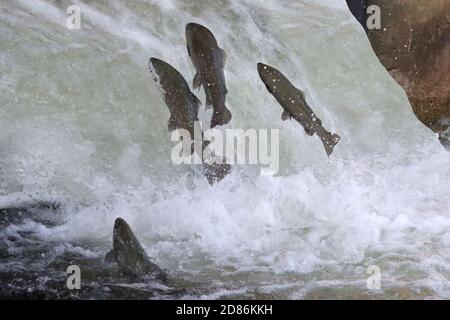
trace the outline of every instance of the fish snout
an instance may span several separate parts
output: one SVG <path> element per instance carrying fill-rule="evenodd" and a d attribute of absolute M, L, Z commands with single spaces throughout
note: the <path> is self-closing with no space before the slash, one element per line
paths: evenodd
<path fill-rule="evenodd" d="M 150 63 L 153 68 L 158 69 L 165 65 L 165 62 L 157 58 L 152 57 L 151 59 L 150 57 Z"/>
<path fill-rule="evenodd" d="M 263 68 L 268 66 L 264 64 L 260 62 L 257 64 L 258 70 L 260 70 L 265 69 Z"/>
<path fill-rule="evenodd" d="M 154 77 L 154 81 L 155 80 L 159 81 L 160 77 L 162 77 L 168 72 L 174 68 L 169 65 L 169 64 L 162 60 L 157 58 L 152 57 L 149 61 L 149 68 L 151 73 Z"/>
<path fill-rule="evenodd" d="M 160 60 L 156 58 L 152 57 L 151 56 L 150 61 L 151 64 L 155 64 L 159 62 Z"/>
<path fill-rule="evenodd" d="M 186 29 L 185 31 L 188 42 L 188 43 L 195 40 L 193 39 L 202 39 L 203 41 L 210 38 L 214 38 L 214 37 L 209 29 L 204 26 L 201 25 L 196 23 L 189 23 L 186 25 Z"/>
<path fill-rule="evenodd" d="M 271 67 L 262 63 L 258 63 L 257 66 L 258 72 L 261 78 L 265 83 L 271 75 Z"/>
<path fill-rule="evenodd" d="M 129 228 L 128 224 L 126 223 L 124 219 L 119 217 L 115 220 L 114 229 L 114 230 L 119 232 L 124 229 Z"/>
<path fill-rule="evenodd" d="M 201 30 L 206 28 L 200 25 L 201 24 L 193 23 L 188 23 L 186 26 L 186 33 L 196 33 L 194 32 Z"/>

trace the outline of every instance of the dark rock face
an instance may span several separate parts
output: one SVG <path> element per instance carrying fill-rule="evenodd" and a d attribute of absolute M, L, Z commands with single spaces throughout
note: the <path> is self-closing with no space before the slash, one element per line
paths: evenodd
<path fill-rule="evenodd" d="M 415 113 L 422 122 L 434 131 L 442 134 L 449 128 L 450 110 L 450 0 L 346 0 L 352 12 L 358 12 L 365 11 L 367 6 L 378 5 L 381 10 L 381 30 L 368 30 L 368 36 L 375 52 L 382 63 L 401 86 L 405 89 Z M 355 15 L 362 23 L 360 16 Z"/>

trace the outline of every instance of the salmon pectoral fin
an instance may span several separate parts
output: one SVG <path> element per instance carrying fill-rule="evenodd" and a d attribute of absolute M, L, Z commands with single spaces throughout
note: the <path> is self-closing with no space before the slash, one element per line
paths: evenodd
<path fill-rule="evenodd" d="M 282 114 L 281 119 L 284 121 L 291 120 L 292 117 L 291 116 L 287 111 L 284 111 Z"/>

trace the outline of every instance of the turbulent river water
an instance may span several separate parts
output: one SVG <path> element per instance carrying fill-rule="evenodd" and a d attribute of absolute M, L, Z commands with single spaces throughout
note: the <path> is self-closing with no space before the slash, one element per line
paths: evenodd
<path fill-rule="evenodd" d="M 28 204 L 26 210 L 2 210 L 0 217 L 0 297 L 40 298 L 253 298 L 296 299 L 337 298 L 450 298 L 450 157 L 432 133 L 418 122 L 405 95 L 376 58 L 361 26 L 353 18 L 344 0 L 198 0 L 64 1 L 0 1 L 0 208 L 11 208 Z M 260 175 L 254 166 L 239 166 L 219 184 L 210 187 L 205 178 L 171 162 L 170 154 L 174 145 L 167 130 L 169 113 L 147 69 L 150 56 L 161 58 L 175 66 L 191 82 L 195 72 L 186 51 L 184 28 L 189 21 L 207 25 L 227 54 L 225 69 L 228 90 L 227 105 L 234 116 L 227 128 L 280 128 L 280 172 L 276 175 Z M 260 81 L 255 63 L 264 62 L 282 71 L 302 90 L 326 128 L 339 134 L 342 139 L 328 160 L 318 137 L 308 137 L 296 121 L 281 122 L 282 110 Z M 113 222 L 119 215 L 129 223 L 147 251 L 170 276 L 169 285 L 128 280 L 113 266 L 104 266 L 103 257 L 111 249 Z M 82 290 L 67 290 L 67 266 L 78 265 L 81 269 Z M 81 30 L 68 30 L 66 8 L 73 3 L 81 8 Z M 368 268 L 375 265 L 381 271 L 381 289 L 367 288 Z M 42 201 L 62 203 L 58 208 L 33 205 Z M 212 113 L 201 108 L 201 119 L 209 119 Z"/>

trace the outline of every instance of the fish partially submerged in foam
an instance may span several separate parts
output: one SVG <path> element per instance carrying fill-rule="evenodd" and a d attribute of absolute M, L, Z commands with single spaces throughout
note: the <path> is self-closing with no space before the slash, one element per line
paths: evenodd
<path fill-rule="evenodd" d="M 113 235 L 113 249 L 106 255 L 105 260 L 108 263 L 116 262 L 124 275 L 136 278 L 147 277 L 163 281 L 167 281 L 167 275 L 159 266 L 155 264 L 147 254 L 127 223 L 121 218 L 117 218 L 115 221 Z"/>
<path fill-rule="evenodd" d="M 282 120 L 288 120 L 293 118 L 302 125 L 307 135 L 312 136 L 316 134 L 321 140 L 325 149 L 327 156 L 331 155 L 336 144 L 340 141 L 340 137 L 327 131 L 322 125 L 322 122 L 314 113 L 306 102 L 304 93 L 298 89 L 278 70 L 262 63 L 258 63 L 258 71 L 261 79 L 264 83 L 268 91 L 273 95 L 284 110 L 282 116 Z"/>

